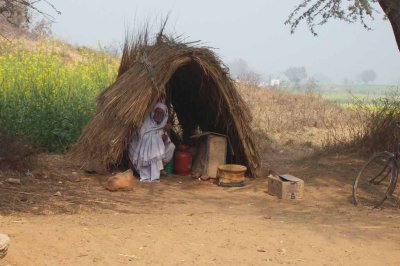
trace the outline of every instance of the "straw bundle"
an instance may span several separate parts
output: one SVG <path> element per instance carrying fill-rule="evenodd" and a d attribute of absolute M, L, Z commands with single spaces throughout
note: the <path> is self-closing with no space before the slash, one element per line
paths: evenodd
<path fill-rule="evenodd" d="M 176 38 L 168 37 L 160 32 L 152 42 L 146 29 L 137 39 L 126 38 L 122 57 L 117 79 L 113 84 L 99 95 L 97 100 L 98 104 L 96 115 L 84 130 L 80 138 L 71 151 L 71 155 L 85 164 L 97 160 L 103 167 L 117 166 L 124 162 L 126 150 L 133 136 L 138 133 L 146 115 L 150 112 L 153 105 L 160 99 L 165 100 L 178 119 L 185 139 L 195 130 L 199 128 L 203 131 L 210 131 L 228 135 L 232 148 L 228 155 L 228 162 L 247 165 L 252 175 L 256 175 L 256 170 L 260 169 L 260 158 L 250 126 L 252 117 L 248 108 L 237 91 L 227 69 L 213 51 L 208 48 L 198 46 L 194 43 L 185 43 Z"/>

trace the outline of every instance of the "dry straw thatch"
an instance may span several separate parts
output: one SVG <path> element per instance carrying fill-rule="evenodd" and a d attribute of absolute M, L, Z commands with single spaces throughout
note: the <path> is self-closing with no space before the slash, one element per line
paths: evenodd
<path fill-rule="evenodd" d="M 128 37 L 125 42 L 121 63 L 116 81 L 99 95 L 97 101 L 97 113 L 90 123 L 86 127 L 71 152 L 74 157 L 85 164 L 95 161 L 106 167 L 122 165 L 126 159 L 126 150 L 133 135 L 137 134 L 145 117 L 151 110 L 153 105 L 160 99 L 165 100 L 171 110 L 175 115 L 183 132 L 183 139 L 187 139 L 194 130 L 209 131 L 228 135 L 233 149 L 228 149 L 228 162 L 247 165 L 251 173 L 254 177 L 260 167 L 260 157 L 250 125 L 252 118 L 248 108 L 236 89 L 234 83 L 229 76 L 228 70 L 212 50 L 206 47 L 201 47 L 195 43 L 186 43 L 177 38 L 169 37 L 164 34 L 162 30 L 152 39 L 147 29 L 135 38 Z"/>

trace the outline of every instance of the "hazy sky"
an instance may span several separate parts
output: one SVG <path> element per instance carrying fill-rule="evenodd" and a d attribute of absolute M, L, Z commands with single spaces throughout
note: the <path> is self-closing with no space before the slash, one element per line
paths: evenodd
<path fill-rule="evenodd" d="M 206 45 L 218 48 L 217 52 L 222 58 L 227 63 L 239 58 L 246 60 L 252 69 L 261 74 L 266 78 L 277 76 L 287 68 L 293 66 L 305 66 L 309 75 L 322 73 L 339 83 L 346 77 L 352 79 L 362 70 L 373 69 L 378 73 L 377 83 L 386 84 L 398 84 L 400 80 L 400 57 L 389 22 L 382 19 L 382 15 L 376 15 L 376 19 L 370 23 L 374 31 L 367 31 L 358 24 L 350 25 L 343 22 L 334 21 L 318 29 L 319 37 L 314 37 L 303 24 L 295 34 L 291 36 L 289 27 L 283 24 L 290 12 L 300 0 L 249 0 L 245 1 L 235 0 L 204 0 L 200 1 L 186 0 L 50 0 L 63 14 L 56 17 L 56 22 L 53 27 L 53 32 L 58 36 L 74 44 L 96 46 L 99 41 L 104 45 L 123 43 L 126 27 L 134 28 L 149 18 L 163 17 L 170 13 L 168 30 L 187 36 L 189 40 L 202 40 Z"/>

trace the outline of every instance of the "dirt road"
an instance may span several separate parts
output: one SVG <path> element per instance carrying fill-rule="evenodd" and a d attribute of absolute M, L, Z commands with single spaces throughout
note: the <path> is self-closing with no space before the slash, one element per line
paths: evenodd
<path fill-rule="evenodd" d="M 281 172 L 290 173 L 304 178 L 306 182 L 305 199 L 301 201 L 281 201 L 267 194 L 266 179 L 248 180 L 245 188 L 221 188 L 213 184 L 186 178 L 164 178 L 161 183 L 137 185 L 134 191 L 110 193 L 102 189 L 96 179 L 87 177 L 80 182 L 74 183 L 58 178 L 35 179 L 18 186 L 5 183 L 5 173 L 0 178 L 0 192 L 3 196 L 0 202 L 0 231 L 9 235 L 11 239 L 9 253 L 0 265 L 247 265 L 400 265 L 400 211 L 388 205 L 382 210 L 374 210 L 354 207 L 350 202 L 351 179 L 362 162 L 349 155 L 332 156 L 297 160 L 266 159 L 266 164 Z M 62 196 L 54 196 L 55 191 L 60 191 Z"/>

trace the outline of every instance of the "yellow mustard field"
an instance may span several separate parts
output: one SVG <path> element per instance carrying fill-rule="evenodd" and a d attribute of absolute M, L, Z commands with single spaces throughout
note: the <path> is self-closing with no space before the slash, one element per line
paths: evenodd
<path fill-rule="evenodd" d="M 1 46 L 0 63 L 0 125 L 2 129 L 10 133 L 27 136 L 37 145 L 51 151 L 64 151 L 78 138 L 83 127 L 94 114 L 96 106 L 95 99 L 99 92 L 107 87 L 115 79 L 118 65 L 118 59 L 104 52 L 87 49 L 77 49 L 72 57 L 60 45 L 37 47 L 33 49 L 15 49 L 15 44 Z"/>

